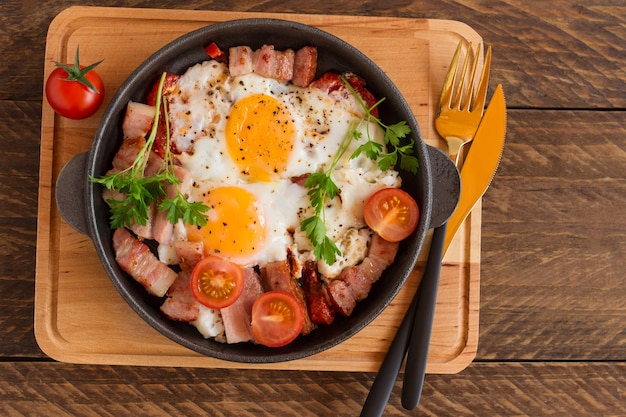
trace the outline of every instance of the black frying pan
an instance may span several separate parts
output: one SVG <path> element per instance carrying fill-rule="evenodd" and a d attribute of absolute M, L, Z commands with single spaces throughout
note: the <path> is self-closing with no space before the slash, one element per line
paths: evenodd
<path fill-rule="evenodd" d="M 433 217 L 446 205 L 434 198 L 431 163 L 443 164 L 450 172 L 457 170 L 444 154 L 424 144 L 412 111 L 398 90 L 382 70 L 358 50 L 336 37 L 319 29 L 290 21 L 271 19 L 243 19 L 214 24 L 189 33 L 170 43 L 151 56 L 132 73 L 119 89 L 108 106 L 97 129 L 90 151 L 75 158 L 64 168 L 57 182 L 57 203 L 64 218 L 78 230 L 90 235 L 103 266 L 115 287 L 136 313 L 158 331 L 172 340 L 196 352 L 223 360 L 251 363 L 279 362 L 306 357 L 332 347 L 352 336 L 377 317 L 396 295 L 412 271 Z M 327 71 L 352 71 L 364 78 L 369 89 L 378 97 L 387 97 L 379 109 L 381 119 L 389 124 L 406 119 L 412 130 L 419 167 L 417 175 L 402 173 L 404 189 L 414 197 L 421 209 L 419 224 L 415 232 L 401 244 L 395 261 L 372 288 L 369 296 L 359 303 L 350 317 L 337 317 L 332 325 L 319 327 L 309 335 L 300 337 L 283 348 L 268 348 L 250 343 L 226 344 L 204 339 L 192 325 L 169 320 L 158 310 L 162 300 L 150 295 L 117 265 L 113 249 L 108 207 L 102 198 L 102 187 L 88 181 L 89 176 L 100 177 L 111 167 L 111 162 L 122 141 L 122 122 L 128 100 L 144 102 L 148 91 L 164 70 L 181 74 L 190 66 L 207 59 L 204 47 L 214 41 L 226 52 L 230 46 L 245 45 L 257 48 L 265 44 L 273 44 L 279 50 L 288 48 L 297 49 L 306 45 L 317 46 L 319 55 L 318 76 Z M 85 197 L 77 202 L 76 195 Z"/>

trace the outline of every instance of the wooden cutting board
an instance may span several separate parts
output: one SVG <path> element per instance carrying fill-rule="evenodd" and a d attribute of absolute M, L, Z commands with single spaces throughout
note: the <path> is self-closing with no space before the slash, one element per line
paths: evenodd
<path fill-rule="evenodd" d="M 98 70 L 106 86 L 106 96 L 103 108 L 93 117 L 78 122 L 58 117 L 43 99 L 39 198 L 35 306 L 35 332 L 38 343 L 45 353 L 56 360 L 77 363 L 173 366 L 355 371 L 377 371 L 379 366 L 416 289 L 428 248 L 427 243 L 415 272 L 403 290 L 377 319 L 350 339 L 329 350 L 307 358 L 274 364 L 243 364 L 218 360 L 200 355 L 167 339 L 138 317 L 116 291 L 103 269 L 90 239 L 76 232 L 60 218 L 54 196 L 56 179 L 62 167 L 75 155 L 88 150 L 101 115 L 117 88 L 142 61 L 165 44 L 190 31 L 215 22 L 248 17 L 268 17 L 288 19 L 319 27 L 342 38 L 361 50 L 385 70 L 402 91 L 417 117 L 423 136 L 429 144 L 445 149 L 445 144 L 434 132 L 433 117 L 444 76 L 459 38 L 480 42 L 480 36 L 464 23 L 452 21 L 379 17 L 280 14 L 83 7 L 71 7 L 58 15 L 49 27 L 45 59 L 45 77 L 52 71 L 53 61 L 72 62 L 76 48 L 80 45 L 81 62 L 90 63 L 104 59 Z M 480 202 L 460 231 L 444 259 L 427 370 L 431 373 L 456 373 L 466 367 L 475 357 L 478 339 L 480 245 Z"/>

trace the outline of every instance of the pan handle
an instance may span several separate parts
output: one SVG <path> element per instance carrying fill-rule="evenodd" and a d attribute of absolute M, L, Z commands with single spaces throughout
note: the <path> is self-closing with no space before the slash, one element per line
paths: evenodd
<path fill-rule="evenodd" d="M 56 182 L 55 193 L 56 204 L 62 218 L 74 229 L 82 234 L 88 235 L 88 230 L 85 206 L 85 189 L 86 165 L 88 156 L 87 152 L 74 156 L 61 170 Z"/>
<path fill-rule="evenodd" d="M 445 153 L 437 148 L 427 145 L 431 168 L 433 195 L 430 224 L 430 228 L 435 228 L 445 223 L 456 208 L 459 200 L 461 184 L 459 172 L 454 163 Z"/>

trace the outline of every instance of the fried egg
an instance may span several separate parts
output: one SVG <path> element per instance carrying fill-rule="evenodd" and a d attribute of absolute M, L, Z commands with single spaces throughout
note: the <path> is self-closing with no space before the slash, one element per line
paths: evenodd
<path fill-rule="evenodd" d="M 329 236 L 338 246 L 343 254 L 332 267 L 319 260 L 320 272 L 332 279 L 345 267 L 360 262 L 366 254 L 370 233 L 363 220 L 363 208 L 370 195 L 383 187 L 400 187 L 400 179 L 396 170 L 381 171 L 375 162 L 363 155 L 351 160 L 351 153 L 368 138 L 384 144 L 382 129 L 373 123 L 356 125 L 364 111 L 352 95 L 333 95 L 314 87 L 303 88 L 252 73 L 231 78 L 226 64 L 208 60 L 190 68 L 178 81 L 168 98 L 172 140 L 182 152 L 178 160 L 192 175 L 194 182 L 191 200 L 204 202 L 210 207 L 207 226 L 187 228 L 188 240 L 203 241 L 206 254 L 216 254 L 244 266 L 262 265 L 284 259 L 291 253 L 302 263 L 308 259 L 314 259 L 313 248 L 299 224 L 314 213 L 305 188 L 294 179 L 313 173 L 327 170 L 347 134 L 356 129 L 362 137 L 362 141 L 352 141 L 349 148 L 331 172 L 332 178 L 340 190 L 340 194 L 325 207 L 325 221 Z"/>

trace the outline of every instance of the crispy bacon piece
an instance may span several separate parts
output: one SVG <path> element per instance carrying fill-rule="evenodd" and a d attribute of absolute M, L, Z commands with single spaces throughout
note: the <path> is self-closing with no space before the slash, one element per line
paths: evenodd
<path fill-rule="evenodd" d="M 299 176 L 295 176 L 290 178 L 291 182 L 298 185 L 303 186 L 306 182 L 306 181 L 311 174 L 307 173 Z"/>
<path fill-rule="evenodd" d="M 305 300 L 303 289 L 292 275 L 288 261 L 278 261 L 267 264 L 261 271 L 261 282 L 265 291 L 272 291 L 270 290 L 282 291 L 294 295 L 302 307 L 304 314 L 304 324 L 302 334 L 305 335 L 311 332 L 316 326 L 311 320 Z"/>
<path fill-rule="evenodd" d="M 376 234 L 374 234 L 371 241 L 368 256 L 358 265 L 345 268 L 339 276 L 328 285 L 328 291 L 329 297 L 334 307 L 338 313 L 345 316 L 349 316 L 352 312 L 357 302 L 362 300 L 367 297 L 372 285 L 379 279 L 383 271 L 394 261 L 399 245 L 399 244 L 386 241 Z"/>
<path fill-rule="evenodd" d="M 178 263 L 181 269 L 186 271 L 191 272 L 195 266 L 204 256 L 204 245 L 202 241 L 197 242 L 185 241 L 175 241 L 173 244 L 177 259 L 178 259 Z"/>
<path fill-rule="evenodd" d="M 134 138 L 145 137 L 151 128 L 154 120 L 155 111 L 155 107 L 146 104 L 130 101 L 129 101 L 122 126 L 124 138 Z"/>
<path fill-rule="evenodd" d="M 190 271 L 183 270 L 179 274 L 168 290 L 166 299 L 159 309 L 169 318 L 176 321 L 190 322 L 194 321 L 198 318 L 199 310 L 199 304 L 193 295 L 190 286 Z"/>
<path fill-rule="evenodd" d="M 285 81 L 293 80 L 292 79 L 294 75 L 294 63 L 295 53 L 292 49 L 288 49 L 284 51 L 275 51 L 275 60 L 274 73 L 272 77 L 278 80 Z"/>
<path fill-rule="evenodd" d="M 254 68 L 253 63 L 253 50 L 248 46 L 237 46 L 229 48 L 229 70 L 232 77 L 248 74 L 252 72 Z"/>
<path fill-rule="evenodd" d="M 273 45 L 263 45 L 261 48 L 254 51 L 252 56 L 253 72 L 264 77 L 277 79 L 283 81 L 288 81 L 292 79 L 294 74 L 294 64 L 295 52 L 290 49 L 283 51 L 279 51 L 275 50 Z"/>
<path fill-rule="evenodd" d="M 229 48 L 229 69 L 231 76 L 235 77 L 241 75 L 252 73 L 282 81 L 293 81 L 294 84 L 301 87 L 306 87 L 313 79 L 315 75 L 317 67 L 317 49 L 313 47 L 307 46 L 302 48 L 296 52 L 290 48 L 283 51 L 275 50 L 274 45 L 264 45 L 257 50 L 253 50 L 248 46 L 238 46 Z"/>
<path fill-rule="evenodd" d="M 114 231 L 113 238 L 113 245 L 116 256 L 116 260 L 120 267 L 145 287 L 150 294 L 160 297 L 164 296 L 169 288 L 177 277 L 177 274 L 165 264 L 159 261 L 157 257 L 152 253 L 147 245 L 137 239 L 126 229 L 121 228 Z"/>
<path fill-rule="evenodd" d="M 240 297 L 230 306 L 220 310 L 225 330 L 226 339 L 227 343 L 235 343 L 251 341 L 255 341 L 251 328 L 251 321 L 252 307 L 254 302 L 263 291 L 258 274 L 251 268 L 244 268 L 244 290 Z"/>
<path fill-rule="evenodd" d="M 345 317 L 350 316 L 356 305 L 356 300 L 346 282 L 340 279 L 335 279 L 328 284 L 328 294 L 334 310 Z"/>
<path fill-rule="evenodd" d="M 317 48 L 310 46 L 306 46 L 299 49 L 295 54 L 294 60 L 293 77 L 292 81 L 294 85 L 301 87 L 307 87 L 312 82 L 315 77 L 317 66 L 317 58 L 318 60 Z"/>
<path fill-rule="evenodd" d="M 302 274 L 304 278 L 304 291 L 309 310 L 309 312 L 312 322 L 318 324 L 331 324 L 334 320 L 336 312 L 329 299 L 327 289 L 320 279 L 316 261 L 306 261 L 302 270 Z"/>
<path fill-rule="evenodd" d="M 264 77 L 271 78 L 274 76 L 276 63 L 275 53 L 273 45 L 263 45 L 262 47 L 254 51 L 252 56 L 253 72 Z"/>

